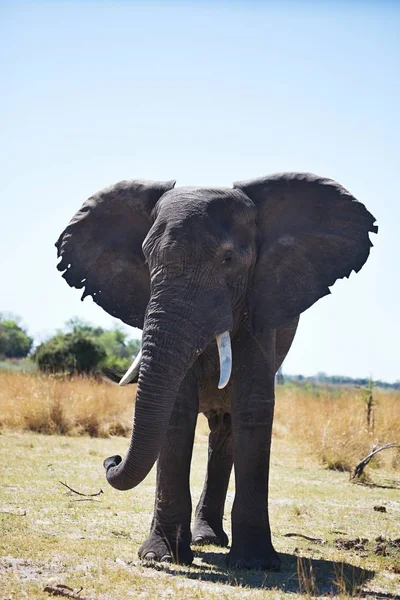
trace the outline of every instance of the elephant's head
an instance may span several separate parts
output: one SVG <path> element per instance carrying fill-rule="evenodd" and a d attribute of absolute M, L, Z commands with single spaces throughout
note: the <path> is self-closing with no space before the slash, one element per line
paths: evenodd
<path fill-rule="evenodd" d="M 129 451 L 122 462 L 119 456 L 106 460 L 107 480 L 117 489 L 130 489 L 142 481 L 158 457 L 178 391 L 184 377 L 203 350 L 217 337 L 222 360 L 220 388 L 229 380 L 229 332 L 234 332 L 245 322 L 257 336 L 294 318 L 327 293 L 334 281 L 360 269 L 367 259 L 371 245 L 368 232 L 376 230 L 374 217 L 339 184 L 313 175 L 287 173 L 235 184 L 233 189 L 174 188 L 175 182 L 124 181 L 102 191 L 89 199 L 74 217 L 56 244 L 61 261 L 58 266 L 69 285 L 84 289 L 83 298 L 88 295 L 107 312 L 128 324 L 143 329 L 142 352 L 133 430 Z M 134 365 L 126 377 L 131 378 L 138 365 Z"/>

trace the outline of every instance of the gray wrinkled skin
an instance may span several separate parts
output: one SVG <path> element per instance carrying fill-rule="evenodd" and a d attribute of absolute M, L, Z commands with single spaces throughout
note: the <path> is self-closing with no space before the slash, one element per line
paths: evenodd
<path fill-rule="evenodd" d="M 334 281 L 362 268 L 370 252 L 369 232 L 376 232 L 375 218 L 338 183 L 306 173 L 285 173 L 237 184 L 231 189 L 175 188 L 175 182 L 123 181 L 96 194 L 84 204 L 58 239 L 59 269 L 70 286 L 81 288 L 109 313 L 130 325 L 143 328 L 142 354 L 131 444 L 123 461 L 118 455 L 105 460 L 108 482 L 115 488 L 127 491 L 140 483 L 158 459 L 156 500 L 151 531 L 138 552 L 143 559 L 190 564 L 193 558 L 190 543 L 228 545 L 222 522 L 226 493 L 233 462 L 235 466 L 236 493 L 232 513 L 232 543 L 228 558 L 229 565 L 248 568 L 279 569 L 280 560 L 272 545 L 268 514 L 268 479 L 271 433 L 274 407 L 274 376 L 291 346 L 300 314 L 328 292 Z M 200 410 L 208 417 L 210 429 L 207 476 L 192 528 L 189 474 L 196 420 Z M 215 336 L 229 330 L 231 335 L 233 368 L 228 386 L 218 390 L 219 366 Z"/>

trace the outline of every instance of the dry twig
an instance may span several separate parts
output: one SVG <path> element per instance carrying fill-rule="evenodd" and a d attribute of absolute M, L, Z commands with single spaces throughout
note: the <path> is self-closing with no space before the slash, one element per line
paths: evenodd
<path fill-rule="evenodd" d="M 46 586 L 43 590 L 53 596 L 61 596 L 73 599 L 84 600 L 94 600 L 86 596 L 81 596 L 80 593 L 83 588 L 81 588 L 76 592 L 71 588 L 65 585 L 61 584 L 57 584 L 56 586 Z"/>
<path fill-rule="evenodd" d="M 400 448 L 400 444 L 394 443 L 389 443 L 385 445 L 374 449 L 363 459 L 359 462 L 355 468 L 353 475 L 350 477 L 353 479 L 362 475 L 364 469 L 373 457 L 378 453 L 384 450 L 392 448 Z"/>
<path fill-rule="evenodd" d="M 98 496 L 104 493 L 102 489 L 98 492 L 97 493 L 89 494 L 82 493 L 72 488 L 67 484 L 61 481 L 58 482 L 65 487 L 71 492 L 80 496 L 87 497 L 85 498 L 90 498 Z"/>

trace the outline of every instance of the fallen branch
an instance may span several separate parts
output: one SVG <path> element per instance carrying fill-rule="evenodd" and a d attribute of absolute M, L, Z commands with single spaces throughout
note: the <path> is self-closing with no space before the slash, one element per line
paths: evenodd
<path fill-rule="evenodd" d="M 102 501 L 89 497 L 87 498 L 81 498 L 70 500 L 73 502 L 100 502 Z"/>
<path fill-rule="evenodd" d="M 298 533 L 287 533 L 282 535 L 285 537 L 299 537 L 315 543 L 323 544 L 327 543 L 326 540 L 325 540 L 321 538 L 315 538 L 305 535 Z"/>
<path fill-rule="evenodd" d="M 55 586 L 46 586 L 43 590 L 53 596 L 61 596 L 74 599 L 83 600 L 94 600 L 86 596 L 81 596 L 80 593 L 83 588 L 81 588 L 76 592 L 71 588 L 65 585 L 59 584 Z"/>
<path fill-rule="evenodd" d="M 353 475 L 350 477 L 353 479 L 362 475 L 364 469 L 373 457 L 378 453 L 384 450 L 392 448 L 400 448 L 400 444 L 394 443 L 389 443 L 385 445 L 374 449 L 363 459 L 359 462 L 355 468 Z"/>
<path fill-rule="evenodd" d="M 89 494 L 82 493 L 72 488 L 67 484 L 61 481 L 58 482 L 65 487 L 71 492 L 80 496 L 87 497 L 85 498 L 90 498 L 98 496 L 104 493 L 102 489 L 98 492 L 97 493 Z"/>
<path fill-rule="evenodd" d="M 11 512 L 13 511 L 0 510 L 0 513 L 3 514 L 8 514 L 10 515 L 23 517 L 27 515 L 26 510 L 25 510 L 21 513 Z"/>

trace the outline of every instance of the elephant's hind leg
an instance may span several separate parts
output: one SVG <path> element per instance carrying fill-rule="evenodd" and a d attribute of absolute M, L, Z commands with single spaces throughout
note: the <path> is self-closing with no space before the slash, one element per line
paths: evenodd
<path fill-rule="evenodd" d="M 157 478 L 154 514 L 150 533 L 139 549 L 139 555 L 141 559 L 190 565 L 193 560 L 193 553 L 190 547 L 191 536 L 190 525 L 192 506 L 189 485 L 190 464 L 192 455 L 195 428 L 198 414 L 197 388 L 194 383 L 187 377 L 182 385 L 174 408 L 169 427 L 157 464 Z"/>
<path fill-rule="evenodd" d="M 223 414 L 212 413 L 207 415 L 211 432 L 209 436 L 209 451 L 206 481 L 197 507 L 192 536 L 192 544 L 214 544 L 220 546 L 228 546 L 228 537 L 223 529 L 223 517 L 224 507 L 233 461 L 232 438 L 231 415 L 227 413 Z"/>

